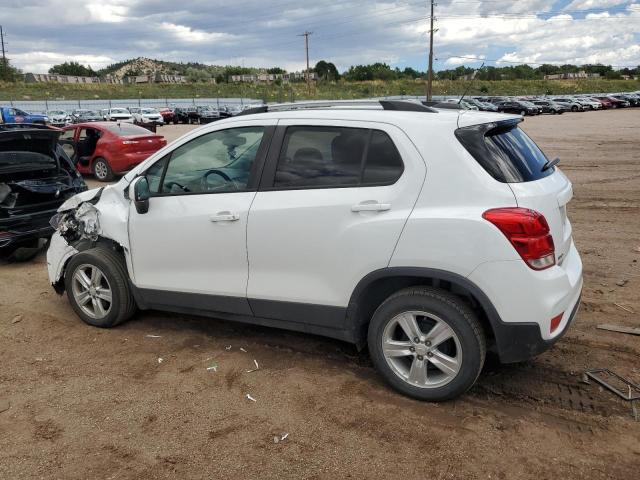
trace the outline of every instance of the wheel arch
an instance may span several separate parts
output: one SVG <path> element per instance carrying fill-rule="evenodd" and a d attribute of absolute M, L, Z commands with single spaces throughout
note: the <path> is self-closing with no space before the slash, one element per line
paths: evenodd
<path fill-rule="evenodd" d="M 484 329 L 487 340 L 491 343 L 499 332 L 499 326 L 502 322 L 494 306 L 485 293 L 475 284 L 463 276 L 455 273 L 443 270 L 417 267 L 389 267 L 372 272 L 359 281 L 351 296 L 347 310 L 348 323 L 352 326 L 356 344 L 360 350 L 366 345 L 367 332 L 369 323 L 374 313 L 382 302 L 392 294 L 404 288 L 415 286 L 430 286 L 448 291 L 462 298 L 469 303 L 477 314 Z"/>

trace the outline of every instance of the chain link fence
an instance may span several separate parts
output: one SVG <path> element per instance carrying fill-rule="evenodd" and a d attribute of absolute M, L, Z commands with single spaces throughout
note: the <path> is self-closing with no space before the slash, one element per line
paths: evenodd
<path fill-rule="evenodd" d="M 53 110 L 63 110 L 69 112 L 78 109 L 98 110 L 116 107 L 142 107 L 153 108 L 176 107 L 186 107 L 195 105 L 202 106 L 213 106 L 217 108 L 225 106 L 263 105 L 263 101 L 259 99 L 243 98 L 198 98 L 184 99 L 160 98 L 158 99 L 125 99 L 93 100 L 46 100 L 38 101 L 16 100 L 0 100 L 0 106 L 11 106 L 32 113 L 42 113 Z"/>

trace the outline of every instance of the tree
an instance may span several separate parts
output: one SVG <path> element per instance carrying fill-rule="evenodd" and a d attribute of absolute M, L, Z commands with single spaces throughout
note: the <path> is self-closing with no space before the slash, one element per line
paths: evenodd
<path fill-rule="evenodd" d="M 0 58 L 0 81 L 9 81 L 11 82 L 16 81 L 17 77 L 22 73 L 17 68 L 13 67 L 8 58 L 4 63 Z"/>
<path fill-rule="evenodd" d="M 320 79 L 332 81 L 340 78 L 340 75 L 336 67 L 333 63 L 321 60 L 315 66 L 314 70 Z"/>
<path fill-rule="evenodd" d="M 379 63 L 380 62 L 370 65 L 361 65 L 351 66 L 344 76 L 347 80 L 354 81 L 379 80 L 393 80 L 398 77 L 398 73 L 390 68 L 387 64 Z"/>
<path fill-rule="evenodd" d="M 285 74 L 286 72 L 285 70 L 279 67 L 274 67 L 267 69 L 267 73 L 270 74 Z"/>
<path fill-rule="evenodd" d="M 197 68 L 191 67 L 186 70 L 187 81 L 192 83 L 205 82 L 209 82 L 212 78 L 210 73 L 208 71 Z"/>
<path fill-rule="evenodd" d="M 71 61 L 56 65 L 49 69 L 50 74 L 66 75 L 75 76 L 87 76 L 94 77 L 98 75 L 90 66 L 86 67 L 77 62 Z"/>

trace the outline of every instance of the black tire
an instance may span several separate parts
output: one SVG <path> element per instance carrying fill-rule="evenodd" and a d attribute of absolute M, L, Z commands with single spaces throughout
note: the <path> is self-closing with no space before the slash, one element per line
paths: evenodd
<path fill-rule="evenodd" d="M 524 117 L 525 116 L 527 115 L 527 112 L 524 110 L 523 109 L 520 113 L 520 115 Z"/>
<path fill-rule="evenodd" d="M 82 252 L 72 257 L 67 266 L 64 277 L 65 287 L 70 304 L 78 316 L 87 324 L 102 328 L 109 328 L 119 325 L 133 316 L 138 308 L 129 286 L 128 275 L 124 259 L 121 255 L 114 251 L 104 247 L 97 247 Z M 94 318 L 86 314 L 81 308 L 73 294 L 73 277 L 77 269 L 83 265 L 94 265 L 99 268 L 107 280 L 112 292 L 112 299 L 111 306 L 106 316 L 99 319 Z"/>
<path fill-rule="evenodd" d="M 368 346 L 373 363 L 384 378 L 394 389 L 408 396 L 421 400 L 438 402 L 453 399 L 465 393 L 476 381 L 482 369 L 486 354 L 486 341 L 482 327 L 472 309 L 460 298 L 446 291 L 429 287 L 412 287 L 397 292 L 384 301 L 375 312 L 369 325 L 368 338 Z M 409 311 L 420 311 L 436 315 L 454 331 L 460 342 L 462 353 L 462 363 L 456 376 L 446 384 L 436 387 L 420 387 L 411 384 L 394 372 L 385 359 L 382 347 L 383 333 L 388 323 L 401 313 Z"/>
<path fill-rule="evenodd" d="M 107 160 L 101 157 L 99 157 L 94 160 L 92 168 L 95 178 L 99 181 L 104 182 L 108 182 L 114 180 L 114 174 Z"/>

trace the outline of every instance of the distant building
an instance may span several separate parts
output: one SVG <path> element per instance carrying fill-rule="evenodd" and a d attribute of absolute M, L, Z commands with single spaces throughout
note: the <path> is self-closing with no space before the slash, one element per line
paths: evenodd
<path fill-rule="evenodd" d="M 285 83 L 301 81 L 306 81 L 306 72 L 293 72 L 291 73 L 278 74 L 260 73 L 256 74 L 234 75 L 230 77 L 231 82 L 236 83 L 272 83 L 279 80 Z M 310 80 L 314 81 L 317 80 L 317 75 L 314 71 L 309 73 Z"/>
<path fill-rule="evenodd" d="M 567 80 L 580 79 L 597 78 L 601 77 L 599 73 L 587 73 L 584 71 L 580 71 L 578 72 L 563 73 L 559 74 L 545 75 L 544 78 L 546 80 Z"/>
<path fill-rule="evenodd" d="M 25 83 L 53 83 L 76 84 L 95 84 L 99 83 L 116 84 L 133 84 L 156 83 L 185 83 L 187 80 L 185 76 L 179 75 L 173 75 L 157 73 L 149 75 L 130 76 L 126 76 L 122 78 L 111 75 L 107 75 L 102 77 L 91 77 L 73 76 L 49 74 L 40 74 L 28 73 L 24 75 Z"/>

